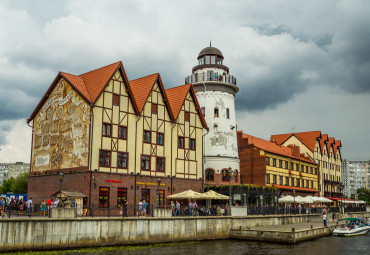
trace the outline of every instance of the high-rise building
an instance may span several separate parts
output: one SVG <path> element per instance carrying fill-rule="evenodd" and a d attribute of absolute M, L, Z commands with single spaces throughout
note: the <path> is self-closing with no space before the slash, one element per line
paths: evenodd
<path fill-rule="evenodd" d="M 224 57 L 220 50 L 211 46 L 202 49 L 197 57 L 198 63 L 192 70 L 192 75 L 185 78 L 185 83 L 192 83 L 197 97 L 208 126 L 209 130 L 204 136 L 204 157 L 205 183 L 208 184 L 220 183 L 229 184 L 229 178 L 222 178 L 221 175 L 226 174 L 225 170 L 232 169 L 238 173 L 240 169 L 238 154 L 235 111 L 235 96 L 239 89 L 236 85 L 236 78 L 229 73 L 229 68 L 224 65 Z M 238 182 L 238 175 L 234 181 Z"/>
<path fill-rule="evenodd" d="M 14 163 L 0 163 L 0 185 L 3 185 L 3 182 L 8 179 L 13 177 L 14 178 L 22 174 L 27 173 L 30 171 L 30 163 L 16 162 Z"/>
<path fill-rule="evenodd" d="M 347 187 L 349 188 L 349 196 L 352 196 L 357 194 L 357 190 L 360 188 L 365 188 L 370 189 L 370 161 L 354 161 L 348 160 L 348 183 Z"/>
<path fill-rule="evenodd" d="M 342 163 L 342 178 L 344 187 L 343 188 L 343 196 L 349 198 L 351 195 L 350 186 L 349 173 L 348 162 L 347 160 L 343 160 Z"/>

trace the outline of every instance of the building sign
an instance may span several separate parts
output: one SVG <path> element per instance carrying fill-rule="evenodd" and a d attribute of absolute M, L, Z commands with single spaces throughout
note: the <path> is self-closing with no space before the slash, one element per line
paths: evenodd
<path fill-rule="evenodd" d="M 241 200 L 241 195 L 239 194 L 233 194 L 234 201 L 235 200 Z"/>
<path fill-rule="evenodd" d="M 158 183 L 150 183 L 136 182 L 137 185 L 147 185 L 158 186 Z M 165 186 L 165 184 L 161 183 L 160 186 Z"/>
<path fill-rule="evenodd" d="M 49 165 L 49 157 L 48 155 L 46 156 L 40 156 L 36 158 L 36 165 L 38 166 L 45 165 Z"/>

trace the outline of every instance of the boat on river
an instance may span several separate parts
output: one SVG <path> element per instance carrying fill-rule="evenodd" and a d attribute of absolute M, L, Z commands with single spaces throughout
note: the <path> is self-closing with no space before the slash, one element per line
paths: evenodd
<path fill-rule="evenodd" d="M 370 229 L 370 224 L 363 219 L 353 218 L 345 218 L 338 221 L 346 221 L 346 223 L 341 224 L 341 227 L 337 228 L 333 231 L 333 235 L 338 236 L 346 236 L 344 237 L 350 236 L 363 235 L 367 234 Z"/>

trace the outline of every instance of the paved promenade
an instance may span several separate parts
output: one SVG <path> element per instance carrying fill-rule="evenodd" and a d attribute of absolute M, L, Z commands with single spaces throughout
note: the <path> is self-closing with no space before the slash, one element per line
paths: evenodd
<path fill-rule="evenodd" d="M 295 230 L 295 231 L 308 230 L 312 228 L 320 228 L 324 227 L 323 223 L 317 223 L 314 222 L 310 223 L 303 223 L 291 224 L 277 225 L 265 226 L 249 228 L 252 230 L 269 231 L 289 232 L 292 232 L 292 228 L 296 229 Z M 327 223 L 328 227 L 334 226 L 338 223 L 334 222 L 336 223 Z"/>

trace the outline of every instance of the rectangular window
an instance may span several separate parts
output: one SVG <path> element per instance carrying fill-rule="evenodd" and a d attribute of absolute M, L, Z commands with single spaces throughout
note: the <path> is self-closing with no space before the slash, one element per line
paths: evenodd
<path fill-rule="evenodd" d="M 109 198 L 110 188 L 106 187 L 99 187 L 99 208 L 108 208 L 109 206 Z"/>
<path fill-rule="evenodd" d="M 113 105 L 115 105 L 119 106 L 120 102 L 120 95 L 116 94 L 113 94 Z"/>
<path fill-rule="evenodd" d="M 151 110 L 152 114 L 157 114 L 158 112 L 158 104 L 152 103 L 152 112 Z"/>
<path fill-rule="evenodd" d="M 127 169 L 128 167 L 127 168 L 128 155 L 129 154 L 125 153 L 118 152 L 118 156 L 117 163 L 118 168 L 122 168 Z"/>
<path fill-rule="evenodd" d="M 165 194 L 164 190 L 157 190 L 156 205 L 158 205 L 158 202 L 160 206 L 163 206 L 164 204 L 164 200 Z M 159 203 L 158 201 L 159 198 Z"/>
<path fill-rule="evenodd" d="M 300 187 L 300 179 L 297 178 L 296 181 L 296 186 L 299 187 Z"/>
<path fill-rule="evenodd" d="M 313 167 L 310 167 L 310 173 L 313 174 Z"/>
<path fill-rule="evenodd" d="M 296 164 L 296 171 L 299 171 L 299 164 Z"/>
<path fill-rule="evenodd" d="M 162 133 L 157 133 L 157 145 L 164 145 L 164 134 Z"/>
<path fill-rule="evenodd" d="M 190 138 L 189 141 L 189 149 L 191 150 L 195 150 L 195 144 L 196 146 L 195 141 L 196 143 L 195 139 Z"/>
<path fill-rule="evenodd" d="M 210 64 L 210 56 L 205 56 L 205 64 Z"/>
<path fill-rule="evenodd" d="M 182 148 L 183 150 L 184 146 L 184 137 L 178 137 L 178 148 Z"/>
<path fill-rule="evenodd" d="M 163 172 L 164 172 L 165 168 L 165 158 L 163 157 L 157 157 L 156 160 L 156 171 Z"/>
<path fill-rule="evenodd" d="M 276 167 L 276 160 L 277 159 L 273 158 L 273 167 Z"/>
<path fill-rule="evenodd" d="M 306 173 L 309 173 L 309 168 L 310 167 L 306 166 Z"/>
<path fill-rule="evenodd" d="M 290 163 L 290 169 L 293 170 L 294 170 L 294 163 Z"/>
<path fill-rule="evenodd" d="M 282 185 L 283 185 L 283 176 L 280 176 L 279 179 L 279 184 Z"/>
<path fill-rule="evenodd" d="M 311 181 L 311 188 L 313 188 L 313 181 Z"/>
<path fill-rule="evenodd" d="M 276 175 L 273 175 L 273 184 L 276 184 L 277 183 L 277 179 Z"/>
<path fill-rule="evenodd" d="M 144 135 L 143 140 L 144 143 L 151 143 L 151 131 L 144 131 Z"/>
<path fill-rule="evenodd" d="M 285 185 L 288 186 L 289 186 L 289 177 L 285 177 Z"/>
<path fill-rule="evenodd" d="M 111 124 L 107 123 L 103 123 L 103 136 L 111 137 Z"/>
<path fill-rule="evenodd" d="M 270 164 L 270 158 L 266 156 L 266 165 L 269 166 Z"/>
<path fill-rule="evenodd" d="M 289 162 L 285 161 L 285 169 L 288 169 L 288 163 Z"/>
<path fill-rule="evenodd" d="M 100 150 L 99 161 L 99 165 L 102 167 L 110 167 L 110 158 L 111 152 L 109 151 Z"/>
<path fill-rule="evenodd" d="M 306 180 L 306 188 L 309 188 L 309 182 L 310 181 Z"/>
<path fill-rule="evenodd" d="M 266 184 L 270 184 L 270 174 L 266 174 Z"/>
<path fill-rule="evenodd" d="M 127 139 L 127 127 L 125 126 L 119 126 L 118 129 L 118 138 L 121 139 Z"/>
<path fill-rule="evenodd" d="M 118 207 L 122 208 L 124 203 L 127 202 L 127 188 L 118 188 L 117 191 L 117 207 Z"/>
<path fill-rule="evenodd" d="M 301 172 L 304 172 L 304 165 L 301 165 Z"/>
<path fill-rule="evenodd" d="M 185 116 L 184 114 L 185 121 L 190 121 L 190 112 L 189 111 L 185 111 Z"/>
<path fill-rule="evenodd" d="M 215 64 L 216 62 L 216 56 L 211 56 L 211 64 Z"/>
<path fill-rule="evenodd" d="M 279 167 L 282 168 L 282 160 L 279 160 Z"/>
<path fill-rule="evenodd" d="M 150 156 L 144 155 L 142 155 L 141 158 L 141 170 L 144 170 L 149 171 L 150 169 Z"/>
<path fill-rule="evenodd" d="M 214 117 L 217 118 L 219 117 L 219 110 L 216 106 L 216 108 L 214 108 Z"/>
<path fill-rule="evenodd" d="M 226 110 L 226 118 L 229 119 L 230 119 L 230 111 L 228 107 Z"/>

